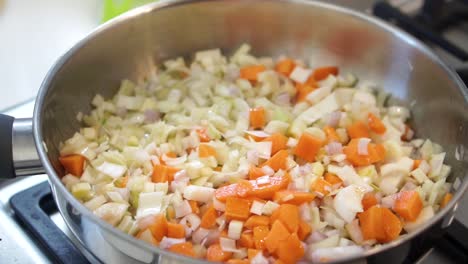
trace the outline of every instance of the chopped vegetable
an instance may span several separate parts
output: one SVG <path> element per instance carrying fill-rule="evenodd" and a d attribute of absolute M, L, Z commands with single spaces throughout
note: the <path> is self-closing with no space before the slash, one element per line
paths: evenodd
<path fill-rule="evenodd" d="M 75 154 L 76 155 L 71 155 L 59 157 L 60 162 L 67 172 L 79 177 L 83 174 L 84 168 L 85 157 L 84 156 Z"/>
<path fill-rule="evenodd" d="M 316 196 L 314 194 L 307 192 L 294 191 L 286 190 L 281 190 L 283 191 L 279 191 L 274 194 L 274 201 L 281 204 L 284 203 L 299 205 L 313 201 Z"/>
<path fill-rule="evenodd" d="M 198 151 L 200 159 L 201 158 L 206 158 L 211 156 L 215 157 L 217 153 L 216 154 L 216 150 L 212 147 L 206 144 L 200 144 Z"/>
<path fill-rule="evenodd" d="M 288 229 L 284 226 L 282 222 L 278 220 L 276 220 L 273 224 L 268 234 L 265 238 L 264 240 L 265 246 L 269 253 L 271 254 L 275 252 L 278 247 L 278 243 L 288 238 L 290 233 L 289 233 Z"/>
<path fill-rule="evenodd" d="M 295 155 L 309 162 L 314 162 L 316 158 L 316 156 L 320 148 L 322 147 L 323 143 L 321 140 L 307 133 L 303 133 L 299 140 L 299 141 L 295 149 Z"/>
<path fill-rule="evenodd" d="M 209 206 L 209 207 L 204 214 L 201 220 L 201 225 L 199 225 L 203 228 L 209 229 L 214 227 L 216 224 L 216 220 L 218 216 L 218 215 L 216 211 L 213 206 Z"/>
<path fill-rule="evenodd" d="M 367 149 L 368 155 L 361 155 L 357 152 L 359 152 L 359 139 L 352 139 L 348 145 L 342 150 L 346 155 L 348 160 L 355 166 L 364 166 L 368 165 L 382 161 L 385 157 L 386 152 L 384 147 L 380 144 L 376 144 L 370 143 L 367 145 Z"/>
<path fill-rule="evenodd" d="M 268 166 L 274 170 L 275 171 L 281 170 L 279 169 L 286 170 L 287 168 L 287 163 L 288 151 L 286 150 L 281 150 L 279 151 L 271 157 L 271 158 L 261 165 L 262 167 L 267 166 Z"/>
<path fill-rule="evenodd" d="M 395 202 L 393 210 L 406 220 L 410 221 L 414 221 L 418 216 L 423 208 L 423 204 L 420 196 L 418 192 L 414 191 L 403 191 L 398 194 Z"/>
<path fill-rule="evenodd" d="M 265 114 L 265 110 L 263 107 L 259 107 L 257 108 L 252 108 L 249 110 L 249 114 L 250 126 L 255 129 L 263 128 L 266 122 Z"/>
<path fill-rule="evenodd" d="M 287 58 L 280 61 L 276 64 L 275 69 L 277 72 L 286 76 L 289 76 L 295 67 L 295 62 L 291 59 Z"/>
<path fill-rule="evenodd" d="M 287 144 L 288 138 L 285 136 L 279 133 L 275 133 L 270 136 L 264 139 L 264 141 L 271 141 L 272 143 L 271 153 L 274 155 L 275 154 L 279 151 L 282 150 L 286 150 L 287 148 Z"/>
<path fill-rule="evenodd" d="M 183 225 L 169 222 L 167 225 L 168 230 L 167 235 L 168 237 L 177 238 L 185 238 L 185 229 Z"/>
<path fill-rule="evenodd" d="M 363 209 L 366 210 L 373 206 L 378 204 L 378 202 L 377 198 L 376 198 L 374 193 L 370 192 L 368 193 L 367 193 L 363 196 L 362 203 Z"/>
<path fill-rule="evenodd" d="M 255 248 L 259 250 L 262 250 L 266 248 L 265 241 L 265 239 L 269 232 L 269 230 L 268 226 L 255 226 L 253 230 L 253 237 Z"/>
<path fill-rule="evenodd" d="M 340 138 L 337 133 L 335 129 L 335 128 L 329 126 L 325 126 L 323 129 L 326 134 L 327 140 L 327 142 L 340 142 Z"/>
<path fill-rule="evenodd" d="M 158 183 L 163 182 L 167 182 L 171 183 L 174 179 L 174 175 L 179 171 L 179 169 L 172 167 L 171 167 L 164 165 L 155 165 L 153 168 L 152 178 L 152 182 Z"/>
<path fill-rule="evenodd" d="M 185 242 L 183 243 L 175 244 L 169 247 L 169 251 L 180 254 L 185 255 L 191 257 L 195 257 L 196 255 L 193 248 L 193 244 L 190 242 Z"/>
<path fill-rule="evenodd" d="M 251 202 L 248 200 L 240 198 L 232 197 L 228 197 L 226 201 L 226 208 L 225 215 L 227 219 L 232 219 L 244 221 L 247 220 L 250 214 L 250 206 Z"/>
<path fill-rule="evenodd" d="M 240 69 L 240 78 L 246 79 L 246 80 L 254 82 L 258 80 L 258 74 L 266 70 L 266 67 L 262 65 L 253 65 L 251 66 L 247 66 L 243 68 Z"/>
<path fill-rule="evenodd" d="M 214 244 L 210 246 L 209 246 L 207 250 L 207 254 L 206 257 L 208 261 L 221 262 L 223 262 L 229 260 L 232 256 L 233 253 L 231 252 L 227 252 L 223 251 L 220 244 Z"/>
<path fill-rule="evenodd" d="M 305 252 L 305 250 L 300 241 L 296 233 L 294 233 L 289 235 L 287 239 L 280 241 L 277 249 L 276 253 L 278 256 L 278 258 L 286 264 L 291 264 L 295 263 L 300 259 L 302 258 Z"/>
<path fill-rule="evenodd" d="M 370 129 L 374 132 L 378 134 L 383 134 L 386 132 L 386 128 L 382 121 L 376 116 L 374 114 L 370 113 L 368 115 L 368 124 Z"/>
<path fill-rule="evenodd" d="M 330 67 L 323 67 L 315 69 L 313 73 L 313 77 L 316 81 L 320 81 L 326 79 L 330 74 L 333 75 L 338 75 L 339 69 L 338 71 L 338 67 L 332 66 L 328 66 Z"/>

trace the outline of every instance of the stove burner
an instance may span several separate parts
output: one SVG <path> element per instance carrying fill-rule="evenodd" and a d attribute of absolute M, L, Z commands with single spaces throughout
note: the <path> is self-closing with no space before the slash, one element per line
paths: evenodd
<path fill-rule="evenodd" d="M 441 32 L 449 27 L 462 22 L 468 18 L 468 1 L 464 1 L 456 0 L 452 1 L 438 0 L 425 0 L 422 8 L 415 17 L 411 17 L 405 14 L 385 1 L 380 1 L 373 6 L 373 14 L 385 20 L 392 21 L 401 28 L 422 40 L 430 42 L 442 48 L 456 57 L 463 61 L 468 61 L 468 53 L 442 36 Z"/>

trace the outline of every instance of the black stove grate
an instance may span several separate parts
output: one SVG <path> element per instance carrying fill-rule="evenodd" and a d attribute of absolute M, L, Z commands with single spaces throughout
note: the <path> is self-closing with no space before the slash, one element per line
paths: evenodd
<path fill-rule="evenodd" d="M 48 255 L 54 263 L 67 263 L 76 264 L 89 263 L 81 252 L 52 220 L 49 215 L 57 212 L 58 210 L 54 200 L 48 183 L 45 182 L 16 194 L 10 200 L 10 204 L 14 211 L 15 215 L 26 228 L 36 239 L 39 245 L 43 247 Z"/>

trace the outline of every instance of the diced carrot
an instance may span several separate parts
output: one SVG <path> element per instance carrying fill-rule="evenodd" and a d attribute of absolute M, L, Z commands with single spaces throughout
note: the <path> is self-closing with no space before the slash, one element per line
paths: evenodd
<path fill-rule="evenodd" d="M 325 126 L 323 129 L 325 133 L 327 138 L 327 142 L 340 142 L 340 138 L 337 133 L 335 129 L 335 128 L 329 126 Z"/>
<path fill-rule="evenodd" d="M 215 191 L 215 198 L 220 201 L 223 202 L 225 202 L 226 201 L 228 197 L 237 197 L 237 184 L 235 183 L 233 184 L 227 185 L 220 187 L 218 187 Z"/>
<path fill-rule="evenodd" d="M 299 224 L 298 231 L 297 233 L 300 240 L 302 241 L 306 239 L 312 231 L 312 229 L 310 225 L 304 221 L 301 220 Z"/>
<path fill-rule="evenodd" d="M 269 253 L 271 254 L 275 252 L 278 246 L 278 242 L 279 242 L 288 238 L 289 234 L 290 234 L 288 230 L 281 221 L 277 220 L 273 223 L 273 224 L 268 234 L 265 238 L 265 246 Z"/>
<path fill-rule="evenodd" d="M 386 128 L 382 121 L 376 116 L 372 113 L 369 113 L 368 116 L 368 125 L 370 129 L 374 132 L 378 134 L 383 134 L 386 132 Z"/>
<path fill-rule="evenodd" d="M 288 138 L 282 134 L 280 133 L 275 133 L 271 135 L 263 140 L 264 141 L 271 141 L 272 143 L 271 153 L 275 155 L 278 151 L 287 149 L 287 144 Z"/>
<path fill-rule="evenodd" d="M 193 213 L 197 214 L 197 216 L 200 212 L 200 210 L 197 202 L 192 200 L 190 200 L 188 201 Z"/>
<path fill-rule="evenodd" d="M 170 222 L 167 224 L 168 228 L 167 236 L 173 238 L 184 238 L 185 236 L 185 229 L 183 225 L 182 224 L 172 223 Z"/>
<path fill-rule="evenodd" d="M 343 152 L 347 155 L 347 160 L 351 162 L 355 166 L 366 166 L 378 162 L 382 161 L 385 157 L 385 149 L 382 144 L 378 144 L 370 143 L 368 145 L 368 155 L 359 155 L 358 149 L 359 139 L 352 139 L 346 147 L 344 147 Z"/>
<path fill-rule="evenodd" d="M 287 165 L 288 151 L 286 150 L 281 150 L 279 151 L 271 157 L 271 158 L 261 165 L 261 167 L 265 166 L 269 166 L 271 168 L 275 171 L 281 170 L 279 169 L 285 170 L 287 169 Z"/>
<path fill-rule="evenodd" d="M 266 67 L 262 65 L 253 65 L 251 66 L 247 66 L 240 69 L 240 78 L 248 80 L 254 82 L 258 80 L 258 74 L 266 70 Z"/>
<path fill-rule="evenodd" d="M 323 144 L 322 140 L 319 139 L 312 135 L 308 133 L 303 133 L 300 138 L 296 147 L 294 151 L 295 155 L 303 159 L 308 162 L 314 162 L 316 156 Z"/>
<path fill-rule="evenodd" d="M 295 67 L 296 64 L 295 64 L 294 60 L 293 60 L 289 58 L 284 58 L 286 59 L 281 60 L 277 63 L 275 67 L 275 71 L 288 77 Z"/>
<path fill-rule="evenodd" d="M 251 260 L 260 253 L 261 255 L 262 253 L 262 251 L 257 249 L 249 248 L 247 251 L 248 255 L 248 259 Z"/>
<path fill-rule="evenodd" d="M 294 233 L 289 235 L 287 239 L 280 241 L 276 252 L 278 258 L 286 264 L 294 264 L 304 256 L 305 250 L 300 241 L 296 233 Z"/>
<path fill-rule="evenodd" d="M 252 183 L 255 183 L 255 181 L 241 180 L 235 185 L 237 185 L 236 192 L 237 192 L 237 196 L 243 198 L 247 197 L 251 194 L 253 187 Z"/>
<path fill-rule="evenodd" d="M 176 158 L 177 156 L 177 154 L 175 152 L 171 151 L 168 152 L 164 154 L 164 155 L 169 158 Z M 166 165 L 165 161 L 161 158 L 158 160 L 160 160 L 160 164 L 162 165 Z"/>
<path fill-rule="evenodd" d="M 279 208 L 276 208 L 278 209 L 274 210 L 270 217 L 270 224 L 271 226 L 274 222 L 275 221 L 279 218 L 280 212 Z"/>
<path fill-rule="evenodd" d="M 216 209 L 211 205 L 207 210 L 202 217 L 200 226 L 203 228 L 208 229 L 215 227 L 216 223 L 216 220 L 218 216 Z"/>
<path fill-rule="evenodd" d="M 307 95 L 316 89 L 317 89 L 317 86 L 306 83 L 304 84 L 298 83 L 295 85 L 296 89 L 296 103 L 299 103 L 305 101 L 307 97 Z"/>
<path fill-rule="evenodd" d="M 453 197 L 454 196 L 450 193 L 446 193 L 443 198 L 440 204 L 441 209 L 442 208 L 446 207 L 449 202 L 450 202 Z"/>
<path fill-rule="evenodd" d="M 206 144 L 200 144 L 198 150 L 199 156 L 200 158 L 204 158 L 212 156 L 216 156 L 216 150 L 212 147 Z"/>
<path fill-rule="evenodd" d="M 413 161 L 412 171 L 413 170 L 417 169 L 420 165 L 422 161 L 423 160 L 417 160 L 419 159 Z"/>
<path fill-rule="evenodd" d="M 158 214 L 160 215 L 157 215 L 154 223 L 149 226 L 149 228 L 153 236 L 158 242 L 162 240 L 163 237 L 167 235 L 168 229 L 168 223 L 165 216 L 162 214 Z"/>
<path fill-rule="evenodd" d="M 367 127 L 363 122 L 359 121 L 356 122 L 347 127 L 347 131 L 350 138 L 354 139 L 359 138 L 369 138 L 370 136 L 369 131 Z"/>
<path fill-rule="evenodd" d="M 249 170 L 249 178 L 250 180 L 254 180 L 260 177 L 265 175 L 265 173 L 262 168 L 257 167 L 253 166 L 251 166 Z"/>
<path fill-rule="evenodd" d="M 250 263 L 249 260 L 245 259 L 231 259 L 227 261 L 227 264 L 248 264 Z"/>
<path fill-rule="evenodd" d="M 196 256 L 193 248 L 193 244 L 190 242 L 183 242 L 185 243 L 181 243 L 175 244 L 169 247 L 169 251 L 180 254 L 192 257 L 194 257 Z"/>
<path fill-rule="evenodd" d="M 195 130 L 199 138 L 200 142 L 209 142 L 211 140 L 207 133 L 206 129 L 204 128 L 200 128 L 202 129 L 197 129 Z"/>
<path fill-rule="evenodd" d="M 262 107 L 258 107 L 256 108 L 252 108 L 249 110 L 249 114 L 250 126 L 255 129 L 258 129 L 263 128 L 266 122 L 265 113 L 265 109 Z"/>
<path fill-rule="evenodd" d="M 385 240 L 386 236 L 385 231 L 383 225 L 383 217 L 381 208 L 378 206 L 374 206 L 359 214 L 358 215 L 359 220 L 362 233 L 365 240 L 375 239 L 381 242 Z"/>
<path fill-rule="evenodd" d="M 284 177 L 280 177 L 274 176 L 275 177 L 270 177 L 270 182 L 267 184 L 258 185 L 256 181 L 250 181 L 252 188 L 248 195 L 251 196 L 261 199 L 272 199 L 275 193 L 276 192 L 280 190 L 286 189 L 290 181 L 290 177 L 289 174 L 285 173 Z"/>
<path fill-rule="evenodd" d="M 59 157 L 60 162 L 67 172 L 75 176 L 80 177 L 84 171 L 84 167 L 85 157 L 81 155 L 76 154 L 72 154 L 74 155 L 71 155 Z"/>
<path fill-rule="evenodd" d="M 180 170 L 177 168 L 158 164 L 153 167 L 152 180 L 152 182 L 159 183 L 167 182 L 171 183 L 173 181 L 175 173 L 176 173 Z"/>
<path fill-rule="evenodd" d="M 414 191 L 404 191 L 397 194 L 394 205 L 393 210 L 403 218 L 409 221 L 414 221 L 419 215 L 422 209 L 423 205 L 422 201 L 419 195 L 419 193 L 413 190 Z"/>
<path fill-rule="evenodd" d="M 258 226 L 253 228 L 253 236 L 255 247 L 256 249 L 261 250 L 265 249 L 265 239 L 269 232 L 269 230 L 268 226 Z"/>
<path fill-rule="evenodd" d="M 378 204 L 378 201 L 374 193 L 370 192 L 367 192 L 363 197 L 362 201 L 361 201 L 364 211 L 368 209 L 373 206 Z"/>
<path fill-rule="evenodd" d="M 217 244 L 213 244 L 208 247 L 206 255 L 206 259 L 209 261 L 219 262 L 223 262 L 229 260 L 232 256 L 233 253 L 231 252 L 227 252 L 223 251 L 220 245 L 221 244 L 215 243 Z"/>
<path fill-rule="evenodd" d="M 329 183 L 334 186 L 334 185 L 341 186 L 343 183 L 343 181 L 336 175 L 332 173 L 327 172 L 324 176 L 324 180 L 328 182 Z"/>
<path fill-rule="evenodd" d="M 226 201 L 225 213 L 226 219 L 230 220 L 234 219 L 243 221 L 247 220 L 250 214 L 250 206 L 251 202 L 249 200 L 235 197 L 228 197 Z"/>
<path fill-rule="evenodd" d="M 296 191 L 286 190 L 281 190 L 283 191 L 279 191 L 274 194 L 274 201 L 281 204 L 286 203 L 296 205 L 301 205 L 301 204 L 310 202 L 314 200 L 316 196 L 315 194 L 307 192 Z"/>
<path fill-rule="evenodd" d="M 338 75 L 339 71 L 338 67 L 332 66 L 328 66 L 330 67 L 323 67 L 315 69 L 313 73 L 313 77 L 316 81 L 320 81 L 326 79 L 330 74 L 333 75 Z"/>
<path fill-rule="evenodd" d="M 324 180 L 324 178 L 320 177 L 321 178 L 317 178 L 311 185 L 311 191 L 315 192 L 324 196 L 328 194 L 331 190 L 332 186 L 328 181 Z"/>
<path fill-rule="evenodd" d="M 290 232 L 297 232 L 299 225 L 299 210 L 298 206 L 289 204 L 284 204 L 280 205 L 279 210 L 278 220 L 281 221 Z"/>
<path fill-rule="evenodd" d="M 125 176 L 119 178 L 114 181 L 114 183 L 115 187 L 120 188 L 125 188 L 128 182 L 129 177 L 127 176 L 129 175 L 125 175 Z"/>
<path fill-rule="evenodd" d="M 275 260 L 274 264 L 285 264 L 282 260 L 278 259 L 276 260 Z"/>
<path fill-rule="evenodd" d="M 394 240 L 398 238 L 402 230 L 402 223 L 400 219 L 390 210 L 388 208 L 382 207 L 381 206 L 382 213 L 383 225 L 386 237 L 384 241 L 382 242 L 389 242 Z"/>
<path fill-rule="evenodd" d="M 252 248 L 255 246 L 253 238 L 253 234 L 251 233 L 247 233 L 243 232 L 241 235 L 240 239 L 238 241 L 240 247 L 248 248 Z"/>
<path fill-rule="evenodd" d="M 270 221 L 269 217 L 265 216 L 253 215 L 251 216 L 250 216 L 244 224 L 244 227 L 248 229 L 252 229 L 257 226 L 268 226 Z"/>

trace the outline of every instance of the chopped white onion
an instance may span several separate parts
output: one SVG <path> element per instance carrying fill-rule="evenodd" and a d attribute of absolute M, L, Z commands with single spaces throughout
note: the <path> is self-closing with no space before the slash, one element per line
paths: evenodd
<path fill-rule="evenodd" d="M 334 142 L 331 142 L 325 146 L 325 150 L 329 156 L 331 156 L 343 153 L 342 150 L 343 147 L 341 143 L 333 141 Z"/>
<path fill-rule="evenodd" d="M 159 245 L 159 247 L 165 249 L 169 248 L 173 245 L 182 243 L 186 242 L 185 238 L 173 238 L 163 237 Z"/>
<path fill-rule="evenodd" d="M 231 239 L 236 240 L 240 239 L 241 234 L 243 226 L 244 223 L 240 221 L 236 220 L 231 220 L 228 226 L 228 237 Z"/>
<path fill-rule="evenodd" d="M 183 194 L 184 198 L 189 199 L 187 200 L 192 200 L 205 203 L 213 199 L 215 190 L 216 189 L 207 187 L 194 185 L 189 185 L 184 189 Z"/>
<path fill-rule="evenodd" d="M 340 111 L 334 111 L 329 114 L 328 117 L 327 125 L 331 127 L 337 127 L 341 118 L 342 114 Z"/>
<path fill-rule="evenodd" d="M 309 237 L 306 242 L 309 244 L 318 242 L 323 240 L 327 238 L 328 237 L 324 234 L 320 232 L 316 231 L 313 231 Z"/>
<path fill-rule="evenodd" d="M 358 142 L 358 155 L 368 155 L 368 146 L 371 140 L 372 139 L 366 138 L 360 138 Z"/>
<path fill-rule="evenodd" d="M 298 140 L 292 137 L 290 137 L 287 142 L 287 146 L 290 148 L 292 148 L 296 146 L 298 142 Z"/>
<path fill-rule="evenodd" d="M 278 96 L 276 98 L 276 103 L 278 103 L 280 105 L 289 105 L 290 103 L 291 98 L 290 97 L 289 93 L 285 92 L 278 94 Z"/>
<path fill-rule="evenodd" d="M 262 254 L 262 251 L 260 251 L 256 256 L 252 258 L 250 263 L 253 264 L 269 264 L 269 260 Z"/>
<path fill-rule="evenodd" d="M 330 260 L 339 259 L 345 258 L 351 256 L 360 254 L 365 251 L 362 247 L 353 245 L 355 246 L 332 247 L 326 248 L 317 248 L 319 249 L 309 251 L 310 253 L 307 257 L 313 262 L 320 262 L 324 259 Z"/>
<path fill-rule="evenodd" d="M 262 176 L 256 179 L 256 183 L 259 185 L 269 184 L 270 182 L 271 181 L 269 176 Z"/>
<path fill-rule="evenodd" d="M 348 223 L 345 227 L 350 237 L 355 243 L 360 244 L 364 241 L 363 236 L 361 229 L 359 225 L 359 221 L 358 219 L 354 219 L 352 222 Z"/>
<path fill-rule="evenodd" d="M 213 207 L 218 211 L 224 212 L 225 210 L 225 204 L 218 200 L 213 196 Z"/>
<path fill-rule="evenodd" d="M 274 175 L 275 171 L 270 167 L 267 165 L 265 166 L 264 167 L 263 165 L 262 170 L 265 174 L 265 175 L 269 176 Z"/>
<path fill-rule="evenodd" d="M 393 208 L 393 207 L 395 203 L 396 198 L 395 194 L 393 194 L 382 198 L 381 201 L 381 205 L 384 207 L 389 208 Z"/>
<path fill-rule="evenodd" d="M 176 218 L 178 218 L 183 217 L 192 213 L 192 210 L 190 205 L 188 201 L 187 200 L 183 200 L 178 206 L 175 206 L 175 212 Z"/>
<path fill-rule="evenodd" d="M 105 162 L 100 165 L 96 167 L 96 170 L 106 175 L 110 176 L 115 179 L 120 177 L 123 176 L 127 169 L 125 166 L 120 165 L 108 162 Z"/>
<path fill-rule="evenodd" d="M 249 149 L 254 150 L 258 153 L 258 157 L 265 159 L 269 159 L 271 156 L 272 142 L 270 141 L 264 141 L 260 142 L 250 142 L 246 145 Z"/>
<path fill-rule="evenodd" d="M 211 231 L 207 229 L 201 228 L 198 229 L 192 233 L 192 241 L 196 244 L 201 244 L 202 240 L 203 240 L 208 236 Z"/>
<path fill-rule="evenodd" d="M 228 252 L 237 252 L 238 250 L 236 247 L 236 241 L 232 239 L 223 237 L 221 237 L 219 238 L 220 242 L 220 245 L 223 251 Z"/>
<path fill-rule="evenodd" d="M 263 131 L 259 130 L 248 130 L 244 132 L 247 133 L 245 134 L 251 135 L 255 137 L 261 138 L 265 138 L 270 136 L 271 135 Z"/>
<path fill-rule="evenodd" d="M 247 151 L 247 159 L 249 163 L 254 165 L 258 165 L 259 161 L 259 159 L 258 152 L 255 150 L 251 150 Z"/>
<path fill-rule="evenodd" d="M 254 200 L 250 209 L 251 214 L 262 215 L 263 208 L 265 204 L 266 203 L 264 203 Z"/>
<path fill-rule="evenodd" d="M 162 159 L 168 166 L 172 166 L 174 167 L 182 164 L 187 160 L 187 156 L 185 153 L 183 156 L 175 158 L 171 158 L 169 157 L 165 154 L 162 155 Z"/>
<path fill-rule="evenodd" d="M 195 214 L 191 213 L 192 214 L 187 215 L 181 219 L 179 223 L 191 229 L 192 231 L 197 229 L 200 225 L 201 224 L 201 220 L 199 216 Z"/>
<path fill-rule="evenodd" d="M 309 77 L 312 72 L 312 70 L 310 69 L 306 69 L 302 67 L 298 66 L 296 66 L 289 76 L 293 81 L 300 83 L 305 83 Z"/>
<path fill-rule="evenodd" d="M 340 217 L 344 219 L 349 224 L 355 217 L 358 212 L 363 212 L 363 209 L 361 201 L 363 197 L 364 192 L 359 189 L 356 185 L 350 185 L 346 187 L 339 190 L 334 199 L 333 205 L 336 211 Z"/>
<path fill-rule="evenodd" d="M 154 223 L 156 219 L 156 216 L 154 215 L 150 215 L 143 217 L 139 219 L 138 218 L 137 224 L 139 229 L 142 230 L 146 229 L 148 227 Z"/>

